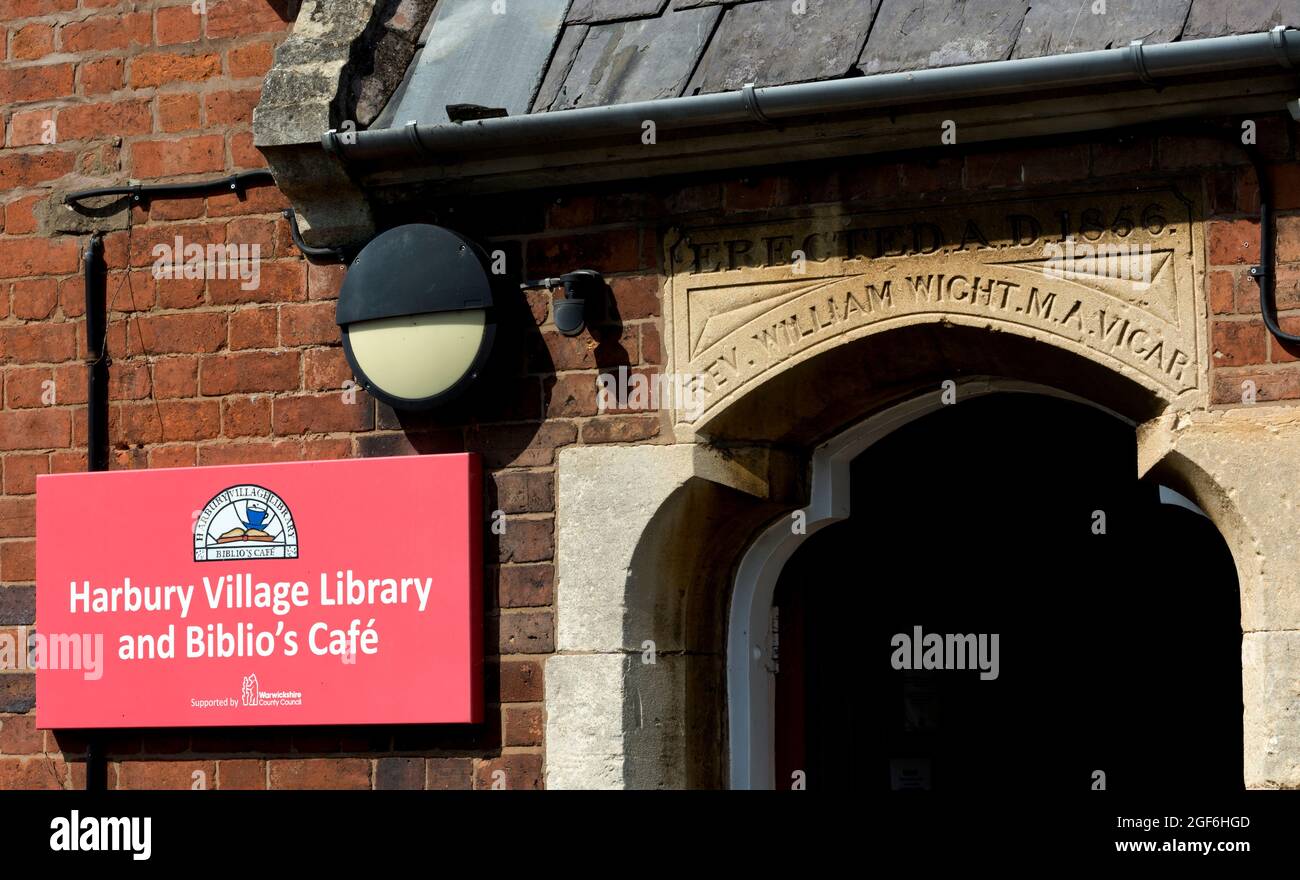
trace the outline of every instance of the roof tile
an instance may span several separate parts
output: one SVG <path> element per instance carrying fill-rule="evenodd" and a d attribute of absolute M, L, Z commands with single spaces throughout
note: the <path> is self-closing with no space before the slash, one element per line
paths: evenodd
<path fill-rule="evenodd" d="M 556 110 L 666 98 L 680 95 L 717 21 L 719 8 L 711 7 L 666 14 L 662 17 L 594 26 L 590 28 L 550 109 Z"/>
<path fill-rule="evenodd" d="M 761 86 L 783 84 L 842 77 L 851 70 L 863 46 L 880 0 L 842 0 L 836 3 L 812 3 L 803 14 L 794 13 L 791 0 L 764 0 L 727 9 L 686 92 L 690 94 L 735 90 L 751 82 Z"/>
<path fill-rule="evenodd" d="M 883 0 L 879 13 L 858 65 L 864 73 L 871 74 L 937 68 L 970 63 L 1004 60 L 1009 56 L 1029 7 L 1028 3 L 1011 0 Z"/>

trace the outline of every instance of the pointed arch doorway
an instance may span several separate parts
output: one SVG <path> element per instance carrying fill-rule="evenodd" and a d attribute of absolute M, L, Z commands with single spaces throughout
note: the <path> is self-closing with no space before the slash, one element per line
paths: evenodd
<path fill-rule="evenodd" d="M 1233 559 L 1213 525 L 1189 501 L 1136 478 L 1134 425 L 1114 413 L 1039 385 L 986 379 L 959 386 L 957 405 L 944 406 L 937 391 L 894 406 L 835 438 L 817 451 L 805 535 L 780 521 L 762 535 L 742 559 L 731 615 L 729 670 L 732 787 L 792 787 L 800 782 L 816 789 L 977 791 L 997 784 L 1084 791 L 1097 784 L 1099 770 L 1111 791 L 1242 788 L 1242 708 L 1240 603 Z M 894 668 L 955 661 L 952 650 L 923 658 L 920 644 L 933 635 L 950 647 L 983 635 L 983 656 L 972 653 L 965 669 Z M 756 658 L 752 635 L 764 627 L 776 637 L 772 653 Z M 916 663 L 894 663 L 904 641 Z"/>

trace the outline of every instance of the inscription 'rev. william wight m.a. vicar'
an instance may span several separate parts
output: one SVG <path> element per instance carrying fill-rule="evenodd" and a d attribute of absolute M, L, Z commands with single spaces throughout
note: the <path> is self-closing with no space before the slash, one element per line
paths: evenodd
<path fill-rule="evenodd" d="M 1172 187 L 1122 193 L 1091 193 L 1045 199 L 1019 198 L 962 207 L 893 212 L 820 212 L 804 218 L 756 225 L 714 225 L 673 232 L 666 240 L 670 272 L 666 321 L 672 372 L 703 374 L 705 400 L 699 426 L 745 389 L 848 338 L 928 321 L 984 327 L 1029 336 L 1100 361 L 1171 400 L 1203 389 L 1204 345 L 1199 288 L 1200 243 L 1191 204 Z"/>

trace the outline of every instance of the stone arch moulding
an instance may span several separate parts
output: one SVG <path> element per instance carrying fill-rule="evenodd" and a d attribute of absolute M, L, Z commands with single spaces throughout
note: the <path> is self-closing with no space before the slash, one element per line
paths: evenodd
<path fill-rule="evenodd" d="M 770 608 L 780 572 L 802 542 L 820 530 L 850 516 L 850 462 L 876 442 L 905 425 L 940 409 L 944 404 L 939 389 L 896 403 L 837 435 L 816 449 L 812 457 L 811 500 L 803 510 L 806 528 L 802 535 L 792 531 L 790 515 L 784 515 L 762 532 L 745 553 L 738 568 L 729 609 L 727 656 L 730 784 L 733 789 L 772 789 L 775 785 L 773 757 L 774 691 L 769 663 Z M 990 377 L 971 377 L 955 381 L 956 400 L 963 401 L 995 393 L 1027 393 L 1054 396 L 1093 406 L 1133 426 L 1133 420 L 1086 399 L 1036 383 Z"/>
<path fill-rule="evenodd" d="M 925 325 L 987 330 L 1036 341 L 1086 360 L 1139 386 L 1164 406 L 1188 410 L 1206 405 L 1208 380 L 1201 211 L 1189 194 L 1200 190 L 1192 181 L 1148 181 L 1123 191 L 1099 189 L 1032 196 L 1016 194 L 972 204 L 852 211 L 840 206 L 799 211 L 796 216 L 756 223 L 720 223 L 670 230 L 665 237 L 665 327 L 670 373 L 695 377 L 701 399 L 674 410 L 679 437 L 711 433 L 721 413 L 771 380 L 855 339 Z"/>

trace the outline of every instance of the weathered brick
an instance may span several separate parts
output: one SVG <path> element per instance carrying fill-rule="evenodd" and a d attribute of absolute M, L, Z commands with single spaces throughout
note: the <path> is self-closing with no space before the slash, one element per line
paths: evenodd
<path fill-rule="evenodd" d="M 300 359 L 296 352 L 273 351 L 269 352 L 247 352 L 202 358 L 200 369 L 200 393 L 205 396 L 222 395 L 238 392 L 245 393 L 294 390 L 299 387 Z"/>
<path fill-rule="evenodd" d="M 499 622 L 499 649 L 502 654 L 544 654 L 554 652 L 554 630 L 552 613 L 548 611 L 529 611 L 506 611 L 501 614 Z"/>
<path fill-rule="evenodd" d="M 153 53 L 134 56 L 130 61 L 129 80 L 133 88 L 154 87 L 178 81 L 198 82 L 218 76 L 221 71 L 220 55 L 209 53 L 187 55 L 172 53 Z"/>
<path fill-rule="evenodd" d="M 144 761 L 116 761 L 110 769 L 110 780 L 116 770 L 116 788 L 122 790 L 192 789 L 200 781 L 203 788 L 215 788 L 216 772 L 216 762 L 208 760 Z"/>
<path fill-rule="evenodd" d="M 276 433 L 282 435 L 370 430 L 373 426 L 373 406 L 369 398 L 360 392 L 357 396 L 357 403 L 346 403 L 341 394 L 327 394 L 277 398 L 273 405 L 273 426 Z"/>
<path fill-rule="evenodd" d="M 371 785 L 369 760 L 358 758 L 329 758 L 331 759 L 269 760 L 270 778 L 270 789 L 369 789 Z"/>
<path fill-rule="evenodd" d="M 529 753 L 508 753 L 492 759 L 476 761 L 474 788 L 481 790 L 490 790 L 499 779 L 505 789 L 539 790 L 543 787 L 542 778 L 542 755 Z"/>

